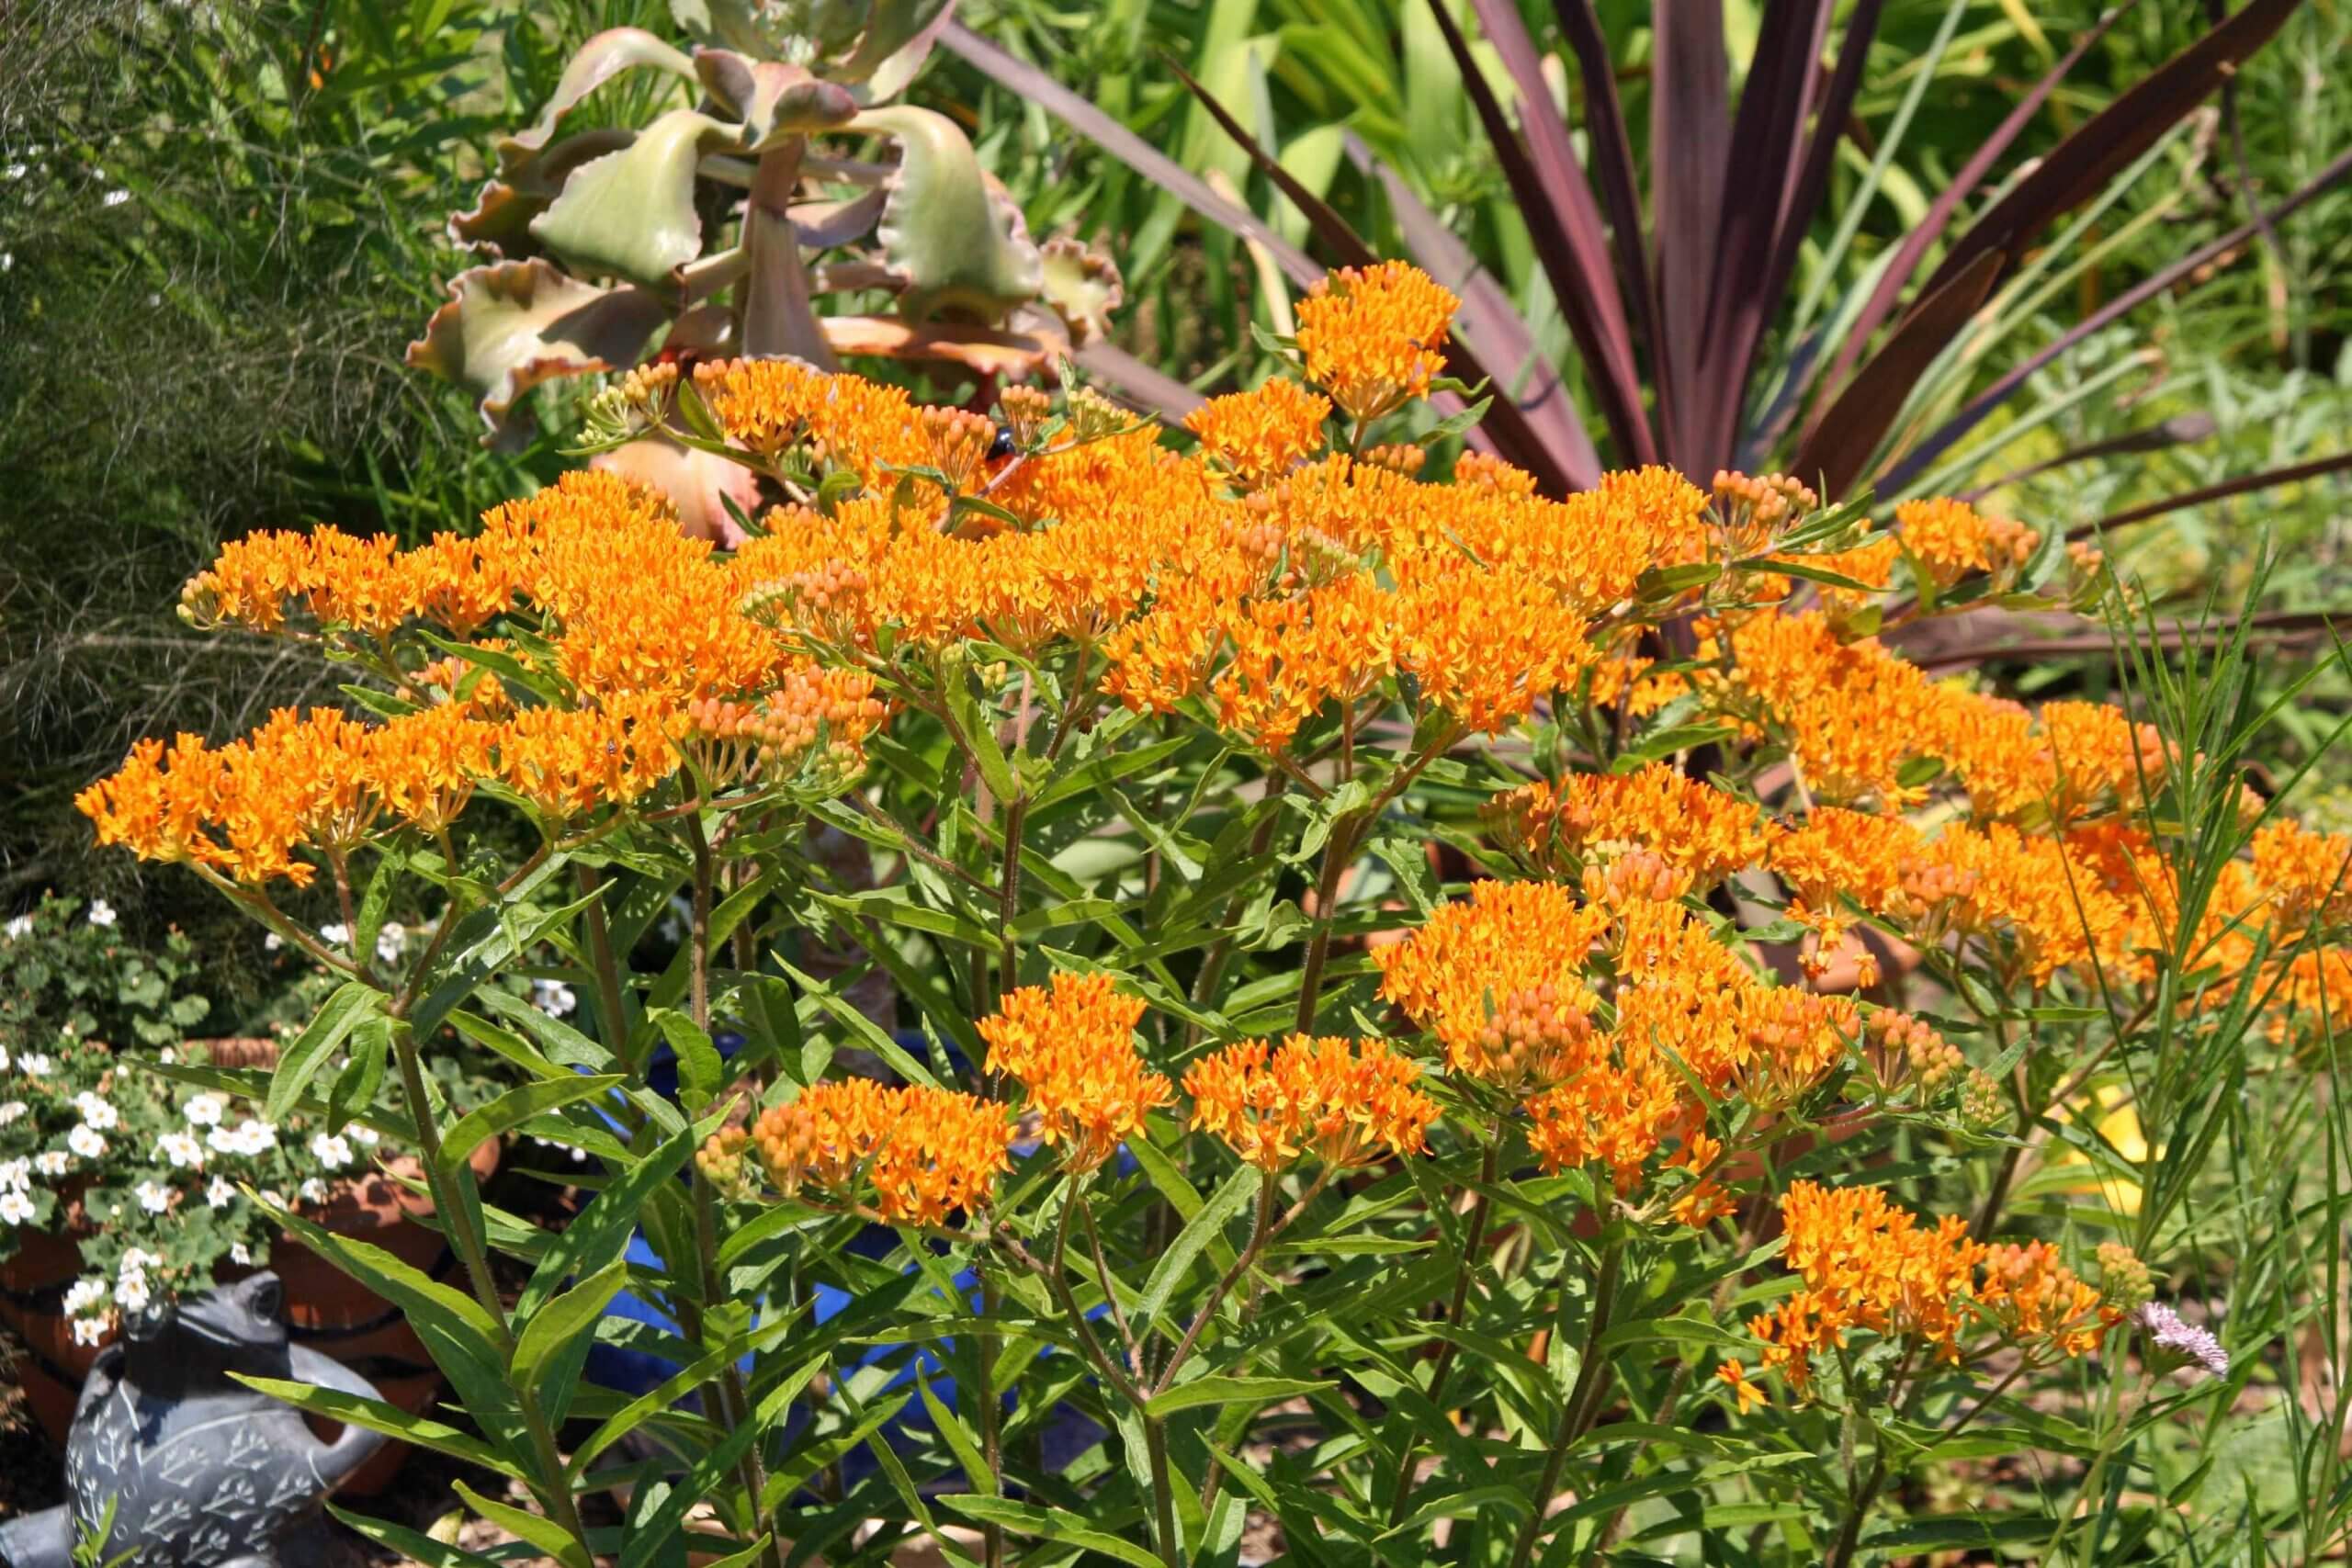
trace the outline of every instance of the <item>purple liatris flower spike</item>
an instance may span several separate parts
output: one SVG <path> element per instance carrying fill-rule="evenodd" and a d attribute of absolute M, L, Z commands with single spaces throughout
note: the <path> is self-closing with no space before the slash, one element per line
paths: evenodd
<path fill-rule="evenodd" d="M 2227 1376 L 2230 1364 L 2228 1353 L 2211 1331 L 2187 1324 L 2170 1308 L 2152 1303 L 2140 1308 L 2139 1318 L 2158 1348 L 2200 1364 L 2215 1377 Z"/>

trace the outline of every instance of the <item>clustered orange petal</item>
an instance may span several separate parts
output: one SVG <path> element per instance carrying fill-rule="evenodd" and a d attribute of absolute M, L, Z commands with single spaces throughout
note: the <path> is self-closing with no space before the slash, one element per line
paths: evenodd
<path fill-rule="evenodd" d="M 1316 283 L 1297 304 L 1297 344 L 1305 358 L 1307 379 L 1328 391 L 1341 410 L 1359 422 L 1375 418 L 1424 393 L 1444 363 L 1443 347 L 1459 299 L 1408 263 L 1390 261 L 1362 268 L 1344 268 Z"/>
<path fill-rule="evenodd" d="M 1276 377 L 1251 390 L 1209 399 L 1184 419 L 1185 427 L 1201 439 L 1204 449 L 1245 485 L 1255 486 L 1280 477 L 1295 464 L 1319 452 L 1326 443 L 1325 423 L 1331 412 L 1331 401 L 1287 378 Z"/>
<path fill-rule="evenodd" d="M 890 1088 L 862 1078 L 815 1084 L 790 1102 L 763 1111 L 752 1125 L 752 1141 L 773 1182 L 787 1197 L 808 1186 L 834 1202 L 858 1202 L 870 1194 L 876 1211 L 891 1223 L 941 1225 L 953 1211 L 981 1212 L 991 1202 L 998 1176 L 1011 1168 L 1009 1150 L 1014 1128 L 1003 1107 L 965 1093 L 918 1086 Z"/>
<path fill-rule="evenodd" d="M 1024 987 L 1006 994 L 996 1015 L 980 1021 L 978 1030 L 989 1047 L 987 1069 L 1016 1079 L 1025 1090 L 1043 1141 L 1063 1145 L 1069 1168 L 1084 1172 L 1098 1168 L 1143 1127 L 1146 1116 L 1170 1100 L 1170 1080 L 1147 1067 L 1132 1038 L 1144 1005 L 1140 998 L 1120 995 L 1109 973 L 1055 975 L 1049 987 Z"/>
<path fill-rule="evenodd" d="M 1425 1130 L 1440 1115 L 1437 1104 L 1415 1086 L 1419 1066 L 1378 1039 L 1355 1040 L 1295 1034 L 1272 1049 L 1264 1040 L 1240 1041 L 1193 1064 L 1184 1075 L 1183 1089 L 1193 1101 L 1193 1122 L 1224 1141 L 1244 1160 L 1272 1173 L 1307 1155 L 1339 1168 L 1372 1163 L 1384 1150 L 1399 1155 L 1422 1152 Z"/>
<path fill-rule="evenodd" d="M 1486 810 L 1498 840 L 1543 874 L 1582 881 L 1633 852 L 1647 851 L 1672 870 L 1670 897 L 1711 888 L 1732 872 L 1758 863 L 1766 845 L 1765 820 L 1759 807 L 1654 761 L 1629 774 L 1572 774 L 1556 788 L 1542 779 L 1495 797 Z M 1599 897 L 1598 890 L 1588 886 L 1588 897 Z"/>

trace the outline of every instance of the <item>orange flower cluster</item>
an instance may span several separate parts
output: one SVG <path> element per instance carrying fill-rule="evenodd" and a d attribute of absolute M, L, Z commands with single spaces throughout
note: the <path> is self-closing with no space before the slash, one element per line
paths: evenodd
<path fill-rule="evenodd" d="M 1582 976 L 1611 921 L 1606 912 L 1580 906 L 1566 889 L 1550 883 L 1481 881 L 1473 885 L 1470 899 L 1439 908 L 1406 942 L 1376 949 L 1372 955 L 1382 971 L 1381 995 L 1439 1039 L 1453 1070 L 1513 1094 L 1525 1094 L 1557 1082 L 1575 1069 L 1599 998 Z"/>
<path fill-rule="evenodd" d="M 866 1079 L 846 1079 L 812 1086 L 795 1100 L 764 1111 L 752 1125 L 752 1142 L 776 1189 L 788 1197 L 810 1186 L 833 1201 L 854 1202 L 870 1190 L 875 1209 L 888 1222 L 913 1224 L 942 1224 L 952 1211 L 981 1212 L 989 1206 L 998 1177 L 1011 1167 L 1008 1150 L 1014 1129 L 1003 1108 L 968 1094 L 916 1086 L 889 1088 Z"/>
<path fill-rule="evenodd" d="M 1965 502 L 1945 499 L 1908 501 L 1896 507 L 1895 525 L 1902 546 L 1918 568 L 1938 589 L 1948 589 L 1973 572 L 1990 575 L 1997 587 L 2008 585 L 2033 556 L 2041 542 L 2039 533 L 2010 520 L 1984 517 Z"/>
<path fill-rule="evenodd" d="M 2098 1348 L 2111 1327 L 2122 1319 L 2123 1312 L 2102 1304 L 2101 1291 L 2082 1280 L 2061 1263 L 2057 1250 L 2041 1241 L 2025 1245 L 1996 1244 L 1987 1248 L 1976 1298 L 1982 1312 L 2011 1340 L 2072 1358 Z"/>
<path fill-rule="evenodd" d="M 2352 923 L 2352 835 L 2328 835 L 2312 832 L 2282 818 L 2256 830 L 2251 847 L 2252 873 L 2274 907 L 2278 924 L 2290 931 L 2312 926 L 2331 929 Z"/>
<path fill-rule="evenodd" d="M 1376 418 L 1423 394 L 1444 364 L 1443 347 L 1459 299 L 1406 263 L 1391 261 L 1363 268 L 1344 268 L 1316 283 L 1297 306 L 1297 344 L 1305 358 L 1307 379 L 1325 389 L 1342 411 L 1359 422 Z"/>
<path fill-rule="evenodd" d="M 1321 450 L 1326 439 L 1324 424 L 1331 413 L 1331 401 L 1288 379 L 1277 377 L 1251 390 L 1211 399 L 1186 417 L 1184 426 L 1199 437 L 1204 449 L 1247 487 L 1265 484 Z"/>
<path fill-rule="evenodd" d="M 1711 888 L 1731 872 L 1758 863 L 1767 845 L 1762 814 L 1758 807 L 1655 761 L 1630 774 L 1573 774 L 1555 788 L 1542 779 L 1495 797 L 1485 809 L 1498 841 L 1544 874 L 1583 879 L 1634 851 L 1647 851 L 1660 858 L 1672 872 L 1670 897 Z M 1588 882 L 1587 897 L 1599 898 L 1599 892 Z"/>
<path fill-rule="evenodd" d="M 1399 1155 L 1423 1152 L 1425 1129 L 1440 1115 L 1437 1104 L 1414 1086 L 1419 1067 L 1378 1039 L 1354 1041 L 1295 1034 L 1272 1049 L 1262 1040 L 1240 1041 L 1193 1064 L 1184 1075 L 1183 1089 L 1193 1102 L 1193 1122 L 1225 1142 L 1244 1160 L 1268 1172 L 1279 1171 L 1306 1155 L 1341 1168 L 1371 1163 L 1385 1150 Z"/>
<path fill-rule="evenodd" d="M 731 443 L 771 461 L 801 458 L 813 471 L 835 465 L 854 472 L 868 490 L 888 490 L 892 469 L 928 464 L 933 454 L 910 399 L 903 390 L 848 374 L 820 372 L 786 359 L 742 359 L 697 365 L 693 375 L 695 389 Z"/>
<path fill-rule="evenodd" d="M 1783 1263 L 1804 1280 L 1803 1287 L 1749 1323 L 1768 1370 L 1779 1370 L 1799 1393 L 1809 1386 L 1812 1358 L 1833 1346 L 1843 1346 L 1849 1330 L 1858 1326 L 1887 1338 L 1907 1340 L 1949 1363 L 1956 1363 L 1977 1268 L 1989 1249 L 1970 1237 L 1965 1223 L 1950 1215 L 1925 1228 L 1911 1213 L 1889 1201 L 1883 1188 L 1831 1189 L 1802 1179 L 1792 1184 L 1781 1204 L 1787 1241 Z"/>
<path fill-rule="evenodd" d="M 996 1015 L 978 1023 L 978 1031 L 989 1047 L 988 1070 L 1017 1079 L 1027 1092 L 1029 1107 L 1039 1116 L 1039 1135 L 1046 1143 L 1064 1145 L 1069 1168 L 1083 1172 L 1098 1168 L 1143 1127 L 1147 1114 L 1170 1101 L 1171 1087 L 1165 1076 L 1148 1070 L 1132 1037 L 1144 1005 L 1139 998 L 1119 995 L 1110 974 L 1055 975 L 1050 987 L 1026 987 L 1009 992 Z"/>

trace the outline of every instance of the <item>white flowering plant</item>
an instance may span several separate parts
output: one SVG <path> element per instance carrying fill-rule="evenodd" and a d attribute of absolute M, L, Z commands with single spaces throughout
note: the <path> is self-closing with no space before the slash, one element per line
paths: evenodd
<path fill-rule="evenodd" d="M 35 1047 L 62 1030 L 78 1036 L 160 1048 L 175 1043 L 209 1018 L 210 1000 L 197 988 L 200 969 L 191 941 L 175 930 L 158 945 L 137 944 L 122 936 L 116 909 L 102 898 L 86 902 L 48 895 L 38 906 L 0 923 L 0 1047 L 14 1052 Z"/>
<path fill-rule="evenodd" d="M 312 1211 L 332 1201 L 335 1184 L 371 1165 L 382 1142 L 375 1130 L 355 1122 L 330 1130 L 311 1116 L 272 1124 L 254 1107 L 229 1095 L 177 1084 L 145 1067 L 149 1060 L 96 1041 L 62 1033 L 41 1047 L 0 1051 L 0 1261 L 15 1255 L 28 1233 L 48 1233 L 77 1247 L 82 1277 L 68 1296 L 78 1336 L 100 1338 L 119 1311 L 137 1312 L 153 1298 L 208 1289 L 219 1269 L 266 1264 L 277 1230 L 262 1205 Z M 153 1065 L 205 1070 L 205 1046 L 161 1047 Z"/>

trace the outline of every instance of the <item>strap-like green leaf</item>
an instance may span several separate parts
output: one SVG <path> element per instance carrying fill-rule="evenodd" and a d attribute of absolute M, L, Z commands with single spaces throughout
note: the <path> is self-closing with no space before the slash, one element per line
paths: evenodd
<path fill-rule="evenodd" d="M 597 1098 L 626 1083 L 624 1075 L 573 1076 L 560 1079 L 545 1079 L 517 1086 L 463 1116 L 445 1135 L 441 1154 L 442 1168 L 453 1175 L 482 1143 L 503 1134 L 548 1111 L 585 1100 Z"/>
<path fill-rule="evenodd" d="M 336 988 L 293 1043 L 282 1052 L 270 1081 L 265 1113 L 273 1122 L 283 1122 L 295 1107 L 304 1090 L 333 1053 L 367 1019 L 379 1013 L 384 1001 L 383 994 L 363 982 L 352 980 Z"/>
<path fill-rule="evenodd" d="M 998 1524 L 1016 1533 L 1080 1547 L 1136 1568 L 1163 1568 L 1159 1558 L 1144 1547 L 1086 1526 L 1080 1517 L 1066 1509 L 1023 1504 L 987 1495 L 967 1494 L 940 1496 L 939 1502 L 981 1522 Z"/>
<path fill-rule="evenodd" d="M 232 1378 L 266 1394 L 336 1423 L 360 1427 L 520 1480 L 523 1471 L 492 1446 L 469 1434 L 426 1416 L 410 1414 L 390 1404 L 307 1382 L 251 1376 L 232 1371 Z"/>
<path fill-rule="evenodd" d="M 1336 1382 L 1329 1381 L 1307 1381 L 1283 1378 L 1205 1375 L 1178 1385 L 1145 1403 L 1146 1413 L 1156 1418 L 1182 1410 L 1205 1405 L 1241 1403 L 1265 1404 L 1335 1388 Z"/>

